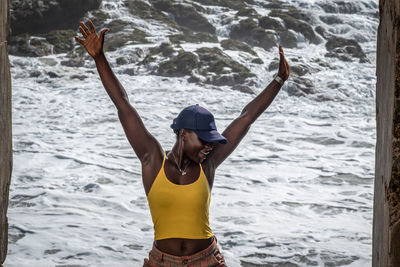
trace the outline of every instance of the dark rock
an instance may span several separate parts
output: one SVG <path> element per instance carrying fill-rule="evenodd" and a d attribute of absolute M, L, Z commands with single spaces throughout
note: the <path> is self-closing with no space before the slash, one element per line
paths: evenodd
<path fill-rule="evenodd" d="M 241 0 L 195 0 L 195 1 L 204 5 L 209 5 L 213 6 L 213 5 L 217 6 L 221 6 L 226 7 L 233 9 L 238 10 L 246 8 L 246 4 Z"/>
<path fill-rule="evenodd" d="M 265 29 L 277 31 L 284 31 L 285 29 L 281 23 L 277 20 L 267 16 L 263 16 L 263 17 L 258 18 L 259 26 Z"/>
<path fill-rule="evenodd" d="M 32 77 L 36 78 L 42 75 L 41 71 L 37 70 L 35 70 L 30 73 L 30 77 Z"/>
<path fill-rule="evenodd" d="M 73 49 L 75 41 L 74 41 L 73 37 L 76 36 L 76 32 L 72 30 L 53 30 L 55 31 L 51 31 L 47 34 L 46 35 L 46 39 L 50 44 L 54 45 L 54 49 L 53 52 L 56 53 L 65 53 Z"/>
<path fill-rule="evenodd" d="M 136 0 L 136 1 L 127 0 L 124 2 L 131 14 L 145 20 L 157 20 L 161 22 L 166 25 L 170 26 L 171 28 L 180 29 L 180 27 L 175 21 L 171 20 L 168 16 L 164 15 L 161 11 L 155 8 L 154 8 L 146 3 L 145 2 Z"/>
<path fill-rule="evenodd" d="M 286 90 L 289 96 L 297 96 L 297 97 L 301 96 L 305 96 L 316 93 L 315 87 L 311 80 L 306 78 L 298 77 L 293 77 L 288 81 L 286 86 Z"/>
<path fill-rule="evenodd" d="M 133 68 L 129 68 L 125 69 L 121 72 L 124 74 L 131 75 L 129 76 L 134 76 L 135 74 L 135 72 Z"/>
<path fill-rule="evenodd" d="M 322 26 L 317 26 L 315 29 L 315 31 L 323 37 L 323 38 L 328 39 L 332 37 L 332 34 L 331 34 L 325 30 Z"/>
<path fill-rule="evenodd" d="M 287 30 L 286 30 L 279 32 L 279 34 L 280 44 L 284 47 L 289 48 L 293 48 L 297 47 L 297 40 L 294 34 L 291 32 Z"/>
<path fill-rule="evenodd" d="M 134 27 L 131 36 L 131 40 L 133 44 L 140 44 L 149 43 L 149 41 L 147 39 L 148 35 L 143 31 Z"/>
<path fill-rule="evenodd" d="M 250 17 L 254 17 L 258 16 L 258 14 L 256 10 L 251 8 L 249 9 L 245 8 L 240 10 L 236 13 L 236 16 L 243 16 Z"/>
<path fill-rule="evenodd" d="M 178 55 L 170 60 L 161 63 L 157 71 L 157 74 L 162 76 L 175 77 L 179 77 L 189 75 L 191 74 L 193 69 L 197 67 L 198 63 L 198 59 L 196 55 L 190 52 L 180 52 Z"/>
<path fill-rule="evenodd" d="M 326 1 L 317 3 L 326 13 L 334 13 L 351 14 L 355 14 L 361 12 L 361 7 L 360 3 L 356 2 L 350 2 L 352 1 L 347 2 L 343 1 Z"/>
<path fill-rule="evenodd" d="M 77 79 L 82 81 L 86 79 L 87 78 L 89 77 L 85 75 L 72 75 L 71 74 L 70 79 Z"/>
<path fill-rule="evenodd" d="M 278 70 L 279 66 L 279 60 L 278 58 L 274 58 L 271 62 L 268 67 L 268 71 Z"/>
<path fill-rule="evenodd" d="M 215 27 L 210 23 L 209 23 L 207 19 L 196 11 L 196 9 L 191 6 L 179 4 L 173 4 L 172 1 L 166 0 L 151 0 L 154 7 L 161 10 L 172 14 L 174 19 L 179 25 L 190 28 L 192 30 L 198 32 L 208 32 L 215 35 Z"/>
<path fill-rule="evenodd" d="M 90 183 L 88 184 L 83 187 L 83 191 L 86 192 L 90 192 L 88 193 L 96 191 L 100 189 L 100 186 L 98 184 Z"/>
<path fill-rule="evenodd" d="M 104 43 L 104 51 L 115 51 L 119 48 L 122 47 L 128 42 L 132 40 L 132 35 L 128 34 L 118 34 L 113 36 L 111 37 L 113 38 L 108 38 Z"/>
<path fill-rule="evenodd" d="M 47 75 L 51 78 L 57 78 L 60 76 L 54 72 L 50 71 L 48 73 L 47 71 Z"/>
<path fill-rule="evenodd" d="M 73 67 L 80 67 L 84 66 L 85 61 L 84 58 L 77 57 L 75 58 L 69 58 L 71 59 L 61 61 L 60 64 L 64 66 Z"/>
<path fill-rule="evenodd" d="M 90 19 L 96 28 L 97 31 L 101 30 L 105 25 L 105 21 L 109 18 L 108 14 L 101 10 L 92 10 L 94 11 L 90 12 L 90 16 L 87 18 Z"/>
<path fill-rule="evenodd" d="M 333 37 L 328 40 L 326 44 L 326 49 L 330 52 L 325 55 L 328 57 L 336 57 L 342 60 L 343 61 L 352 61 L 352 57 L 358 58 L 361 63 L 369 62 L 369 61 L 359 44 L 354 40 L 342 38 L 340 37 Z"/>
<path fill-rule="evenodd" d="M 31 37 L 27 34 L 22 34 L 17 36 L 10 36 L 8 42 L 9 54 L 13 55 L 22 56 L 35 57 L 39 57 L 49 55 L 52 53 L 52 46 L 45 38 L 35 37 Z"/>
<path fill-rule="evenodd" d="M 270 0 L 268 1 L 264 1 L 260 2 L 261 5 L 266 8 L 271 9 L 278 9 L 285 8 L 288 6 L 285 3 L 279 0 Z"/>
<path fill-rule="evenodd" d="M 116 19 L 118 20 L 113 20 L 104 26 L 110 29 L 110 33 L 113 33 L 121 31 L 128 25 L 130 24 L 120 19 Z"/>
<path fill-rule="evenodd" d="M 60 0 L 44 0 L 40 1 L 24 0 L 17 1 L 11 1 L 11 32 L 13 36 L 23 33 L 35 34 L 46 33 L 52 30 L 76 29 L 78 27 L 80 19 L 84 16 L 87 11 L 96 9 L 100 6 L 101 0 L 70 0 L 66 1 Z"/>
<path fill-rule="evenodd" d="M 264 64 L 263 60 L 260 59 L 260 58 L 256 58 L 252 60 L 251 63 L 258 64 Z"/>
<path fill-rule="evenodd" d="M 235 61 L 225 54 L 218 48 L 212 48 L 202 47 L 204 48 L 197 49 L 196 52 L 199 56 L 199 62 L 202 64 L 199 68 L 201 75 L 207 77 L 206 83 L 209 83 L 217 85 L 231 85 L 240 84 L 244 83 L 247 78 L 255 76 L 254 74 L 249 71 L 246 67 Z"/>
<path fill-rule="evenodd" d="M 344 22 L 337 16 L 333 15 L 330 15 L 326 16 L 320 16 L 319 18 L 325 23 L 329 25 L 337 24 L 341 24 Z"/>
<path fill-rule="evenodd" d="M 245 85 L 244 85 L 236 84 L 238 85 L 233 85 L 232 88 L 234 90 L 240 91 L 241 92 L 250 94 L 254 94 L 254 92 L 249 86 Z"/>
<path fill-rule="evenodd" d="M 165 57 L 171 56 L 173 54 L 174 50 L 170 43 L 169 43 L 163 42 L 165 43 L 161 43 L 160 46 L 156 47 L 150 49 L 150 54 L 152 55 L 161 54 Z"/>
<path fill-rule="evenodd" d="M 291 75 L 292 74 L 299 76 L 303 76 L 310 72 L 310 71 L 309 67 L 303 64 L 299 64 L 301 65 L 292 65 L 290 68 Z"/>
<path fill-rule="evenodd" d="M 284 12 L 286 11 L 284 11 L 273 9 L 269 15 L 274 17 L 278 17 L 282 19 L 284 21 L 285 25 L 288 29 L 291 29 L 304 35 L 304 37 L 310 41 L 312 43 L 318 44 L 321 42 L 320 41 L 316 36 L 311 26 L 302 20 L 306 20 L 305 19 L 309 20 L 307 15 L 300 12 L 295 12 L 294 10 L 296 9 L 291 9 L 292 11 Z"/>
<path fill-rule="evenodd" d="M 117 65 L 123 65 L 128 64 L 128 60 L 124 57 L 120 57 L 116 59 L 116 61 Z"/>
<path fill-rule="evenodd" d="M 184 34 L 180 34 L 170 35 L 169 38 L 172 43 L 174 43 L 178 44 L 182 42 L 199 43 L 205 42 L 216 43 L 218 42 L 218 39 L 216 35 L 206 32 L 193 33 L 191 30 L 186 28 L 183 33 Z"/>
<path fill-rule="evenodd" d="M 251 47 L 244 43 L 236 40 L 231 39 L 228 39 L 221 41 L 221 46 L 225 49 L 230 50 L 243 51 L 255 56 L 257 56 L 257 55 L 251 48 Z"/>
<path fill-rule="evenodd" d="M 262 27 L 257 26 L 256 22 L 251 19 L 240 20 L 239 25 L 235 25 L 232 29 L 230 34 L 230 38 L 245 42 L 253 46 L 258 46 L 263 48 L 267 51 L 276 45 L 276 39 L 274 33 L 266 32 Z"/>

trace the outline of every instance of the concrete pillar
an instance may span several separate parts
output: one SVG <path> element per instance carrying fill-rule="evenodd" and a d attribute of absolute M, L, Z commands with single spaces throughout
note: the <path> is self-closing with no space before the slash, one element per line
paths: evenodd
<path fill-rule="evenodd" d="M 376 105 L 377 133 L 377 142 L 376 147 L 374 208 L 373 231 L 372 266 L 377 267 L 396 267 L 400 266 L 400 0 L 380 0 L 379 8 L 380 10 L 380 22 L 378 30 L 377 53 L 377 67 L 376 72 L 377 76 Z"/>
<path fill-rule="evenodd" d="M 11 92 L 11 80 L 7 46 L 6 40 L 9 27 L 9 0 L 0 0 L 0 80 L 0 266 L 5 260 L 7 251 L 8 235 L 8 223 L 6 214 L 8 206 L 9 190 L 12 168 L 12 141 Z"/>

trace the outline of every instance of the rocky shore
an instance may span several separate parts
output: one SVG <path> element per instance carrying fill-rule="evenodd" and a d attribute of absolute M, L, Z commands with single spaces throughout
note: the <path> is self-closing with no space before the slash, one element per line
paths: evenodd
<path fill-rule="evenodd" d="M 9 38 L 9 50 L 11 55 L 34 57 L 39 57 L 65 53 L 65 58 L 60 64 L 70 67 L 82 67 L 88 58 L 81 47 L 77 46 L 73 38 L 78 32 L 79 21 L 92 19 L 97 28 L 109 27 L 111 31 L 105 43 L 105 51 L 116 51 L 128 45 L 152 45 L 150 49 L 138 49 L 136 55 L 129 59 L 121 57 L 116 64 L 120 66 L 127 65 L 124 73 L 133 75 L 139 70 L 144 73 L 169 77 L 185 77 L 191 82 L 219 86 L 224 85 L 251 93 L 256 75 L 248 68 L 228 55 L 230 51 L 237 51 L 244 55 L 251 64 L 262 66 L 267 63 L 257 54 L 255 48 L 269 51 L 281 44 L 287 48 L 296 48 L 301 41 L 311 44 L 325 44 L 326 51 L 325 58 L 321 58 L 319 63 L 321 67 L 329 67 L 329 58 L 336 58 L 345 62 L 357 61 L 363 63 L 368 62 L 368 58 L 359 44 L 360 40 L 346 38 L 335 32 L 335 26 L 343 24 L 337 13 L 350 14 L 363 11 L 368 6 L 338 0 L 327 3 L 318 3 L 321 9 L 332 15 L 316 16 L 302 9 L 284 3 L 278 0 L 257 2 L 252 0 L 218 1 L 201 0 L 181 2 L 169 0 L 132 1 L 128 0 L 124 1 L 124 6 L 131 15 L 151 25 L 162 25 L 170 30 L 165 36 L 164 41 L 160 44 L 159 37 L 146 31 L 143 25 L 134 25 L 121 19 L 110 18 L 104 8 L 101 0 L 73 0 L 69 1 L 53 0 L 19 0 L 11 2 L 11 34 Z M 302 96 L 316 93 L 313 81 L 303 76 L 320 71 L 305 64 L 292 61 L 292 79 L 288 83 L 287 90 L 289 95 Z M 183 44 L 205 45 L 193 51 L 185 51 Z M 257 13 L 257 5 L 270 10 L 268 15 Z M 279 62 L 275 61 L 268 65 L 268 70 L 272 71 L 277 68 Z M 224 26 L 228 33 L 216 32 L 217 26 Z M 226 11 L 222 14 L 216 14 L 216 9 Z"/>

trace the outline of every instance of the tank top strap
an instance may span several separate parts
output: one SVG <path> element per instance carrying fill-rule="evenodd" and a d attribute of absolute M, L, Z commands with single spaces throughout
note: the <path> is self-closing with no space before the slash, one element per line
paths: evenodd
<path fill-rule="evenodd" d="M 164 156 L 162 166 L 161 170 L 162 169 L 164 169 L 165 162 L 167 157 L 166 155 L 166 151 L 164 151 Z"/>

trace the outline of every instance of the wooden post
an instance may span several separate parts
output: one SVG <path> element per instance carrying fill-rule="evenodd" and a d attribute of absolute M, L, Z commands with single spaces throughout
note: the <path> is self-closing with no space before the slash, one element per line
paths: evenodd
<path fill-rule="evenodd" d="M 7 210 L 8 206 L 9 190 L 12 168 L 12 141 L 11 92 L 11 80 L 7 46 L 6 38 L 7 39 L 9 24 L 9 0 L 0 0 L 0 80 L 0 264 L 2 267 L 7 254 L 8 232 Z"/>
<path fill-rule="evenodd" d="M 379 6 L 380 12 L 380 22 L 378 30 L 377 51 L 377 65 L 376 72 L 377 76 L 376 97 L 377 139 L 376 147 L 374 208 L 373 229 L 372 266 L 377 267 L 396 267 L 400 266 L 400 0 L 380 0 Z"/>

